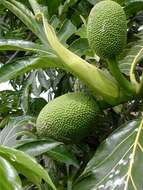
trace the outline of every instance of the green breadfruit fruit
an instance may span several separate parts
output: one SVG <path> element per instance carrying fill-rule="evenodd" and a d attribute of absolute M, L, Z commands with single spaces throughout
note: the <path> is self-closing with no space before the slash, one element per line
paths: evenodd
<path fill-rule="evenodd" d="M 71 139 L 79 140 L 88 135 L 94 125 L 96 121 L 96 117 L 100 110 L 95 100 L 89 96 L 81 92 L 77 93 L 69 93 L 56 98 L 48 103 L 41 111 L 37 119 L 36 127 L 37 129 L 37 133 L 39 136 L 46 137 L 51 137 L 58 140 Z"/>
<path fill-rule="evenodd" d="M 113 1 L 109 0 L 105 0 L 98 3 L 93 7 L 91 11 L 88 19 L 87 30 L 87 34 L 90 47 L 94 50 L 97 55 L 102 58 L 109 59 L 116 56 L 117 55 L 122 51 L 126 44 L 127 38 L 127 25 L 126 16 L 124 11 L 122 7 L 117 3 Z"/>

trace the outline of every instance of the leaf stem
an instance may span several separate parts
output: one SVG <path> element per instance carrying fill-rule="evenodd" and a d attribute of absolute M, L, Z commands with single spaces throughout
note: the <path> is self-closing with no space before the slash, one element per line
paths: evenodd
<path fill-rule="evenodd" d="M 125 90 L 126 94 L 135 94 L 136 90 L 135 92 L 135 89 L 131 83 L 124 77 L 119 68 L 118 65 L 116 58 L 112 58 L 114 59 L 109 59 L 107 60 L 109 69 L 110 70 L 112 74 L 118 82 L 123 89 Z"/>

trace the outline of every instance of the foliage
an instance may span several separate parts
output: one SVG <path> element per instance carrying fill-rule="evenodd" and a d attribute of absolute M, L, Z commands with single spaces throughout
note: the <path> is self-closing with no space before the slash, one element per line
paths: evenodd
<path fill-rule="evenodd" d="M 110 188 L 119 189 L 141 189 L 142 184 L 142 180 L 140 178 L 142 168 L 140 168 L 140 162 L 142 159 L 143 150 L 142 145 L 143 147 L 142 136 L 142 122 L 139 118 L 139 120 L 135 120 L 127 123 L 106 139 L 106 141 L 99 147 L 94 156 L 87 165 L 84 171 L 80 177 L 80 179 L 83 178 L 74 188 L 77 189 L 104 189 L 112 189 Z M 138 174 L 136 175 L 136 170 Z"/>
<path fill-rule="evenodd" d="M 143 184 L 142 179 L 142 170 L 143 150 L 142 133 L 143 83 L 142 62 L 143 58 L 142 49 L 142 18 L 143 2 L 140 0 L 115 0 L 123 7 L 127 17 L 128 29 L 128 40 L 127 45 L 123 52 L 114 60 L 105 60 L 97 56 L 89 46 L 86 33 L 88 16 L 91 9 L 99 1 L 91 0 L 49 0 L 45 1 L 41 0 L 28 0 L 24 1 L 8 0 L 0 0 L 0 7 L 0 83 L 7 81 L 12 85 L 13 90 L 0 91 L 0 126 L 1 130 L 0 135 L 0 188 L 8 190 L 25 189 L 56 190 L 94 190 L 111 189 L 138 190 L 142 189 Z M 99 118 L 94 131 L 91 135 L 81 141 L 77 144 L 74 142 L 65 144 L 49 138 L 44 139 L 37 136 L 35 125 L 37 116 L 46 103 L 52 99 L 68 92 L 74 92 L 76 91 L 83 91 L 87 93 L 92 94 L 97 101 L 103 113 Z M 46 96 L 46 100 L 41 97 Z"/>

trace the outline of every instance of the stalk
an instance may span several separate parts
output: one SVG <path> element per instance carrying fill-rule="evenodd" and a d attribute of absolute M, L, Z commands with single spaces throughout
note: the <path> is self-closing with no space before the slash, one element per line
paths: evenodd
<path fill-rule="evenodd" d="M 52 27 L 50 26 L 45 18 L 41 12 L 42 22 L 43 20 L 44 31 L 47 38 L 48 44 L 49 42 L 52 48 L 58 56 L 63 62 L 64 68 L 80 78 L 91 90 L 93 94 L 97 96 L 97 95 L 102 96 L 104 100 L 106 100 L 109 104 L 113 105 L 117 103 L 119 101 L 123 101 L 126 97 L 125 93 L 121 90 L 118 84 L 112 77 L 108 75 L 103 71 L 99 69 L 95 66 L 90 64 L 75 54 L 70 51 L 61 44 L 58 39 Z"/>
<path fill-rule="evenodd" d="M 112 58 L 114 59 L 109 59 L 107 60 L 109 69 L 110 70 L 112 74 L 118 82 L 119 84 L 124 90 L 126 94 L 135 94 L 136 92 L 135 88 L 133 86 L 124 76 L 121 72 L 118 66 L 118 62 L 117 62 L 116 58 Z"/>

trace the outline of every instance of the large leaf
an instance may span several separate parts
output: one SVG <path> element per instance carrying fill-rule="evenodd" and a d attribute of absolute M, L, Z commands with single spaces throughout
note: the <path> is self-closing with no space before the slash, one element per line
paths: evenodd
<path fill-rule="evenodd" d="M 47 2 L 43 0 L 43 4 L 44 2 L 47 6 L 48 5 L 48 12 L 50 16 L 51 18 L 51 16 L 56 14 L 58 10 L 58 8 L 60 5 L 62 1 L 63 0 L 54 1 L 56 0 L 48 1 L 48 3 Z M 41 2 L 42 2 L 42 1 L 41 0 Z"/>
<path fill-rule="evenodd" d="M 17 138 L 23 134 L 25 133 L 26 129 L 25 130 L 24 125 L 28 124 L 32 118 L 33 117 L 27 116 L 18 116 L 20 117 L 15 117 L 11 119 L 10 120 L 9 122 L 0 133 L 0 145 L 2 145 L 10 147 L 15 146 L 17 142 Z"/>
<path fill-rule="evenodd" d="M 70 44 L 69 49 L 76 54 L 80 56 L 84 55 L 85 54 L 89 51 L 89 47 L 87 39 L 83 38 L 80 38 L 74 41 L 74 42 Z"/>
<path fill-rule="evenodd" d="M 38 139 L 40 140 L 36 139 L 38 140 L 33 140 L 30 142 L 22 143 L 22 144 L 17 146 L 16 148 L 19 150 L 20 150 L 32 156 L 37 156 L 46 152 L 52 149 L 53 149 L 63 143 L 60 142 L 47 140 Z"/>
<path fill-rule="evenodd" d="M 0 155 L 13 165 L 13 167 L 15 167 L 18 172 L 22 174 L 26 177 L 36 185 L 39 186 L 43 178 L 54 190 L 56 190 L 56 189 L 50 178 L 48 174 L 33 158 L 21 151 L 11 148 L 6 147 L 4 146 L 0 146 Z"/>
<path fill-rule="evenodd" d="M 55 160 L 59 161 L 68 165 L 72 165 L 78 168 L 79 166 L 79 164 L 77 160 L 73 154 L 67 149 L 65 145 L 61 145 L 53 149 L 48 151 L 47 154 L 48 156 Z"/>
<path fill-rule="evenodd" d="M 10 115 L 14 115 L 22 113 L 21 112 L 21 111 L 19 107 L 19 97 L 20 93 L 16 91 L 10 90 L 3 90 L 5 91 L 0 91 L 0 116 L 2 117 L 6 117 Z"/>
<path fill-rule="evenodd" d="M 32 12 L 26 7 L 24 5 L 17 1 L 13 0 L 8 1 L 6 0 L 1 0 L 0 3 L 4 5 L 7 8 L 13 12 L 16 16 L 20 18 L 25 25 L 35 33 L 38 33 L 37 29 L 36 25 L 37 27 L 37 24 L 34 18 L 34 16 Z"/>
<path fill-rule="evenodd" d="M 3 190 L 22 190 L 22 186 L 21 181 L 18 175 L 18 174 L 15 169 L 11 164 L 10 166 L 10 163 L 1 157 L 0 158 L 0 189 Z"/>
<path fill-rule="evenodd" d="M 72 165 L 78 168 L 79 166 L 79 164 L 77 160 L 73 154 L 69 151 L 65 145 L 60 142 L 58 142 L 50 140 L 44 140 L 40 139 L 38 140 L 28 140 L 27 142 L 21 143 L 22 144 L 16 146 L 17 149 L 22 151 L 32 156 L 37 156 L 44 153 L 49 157 L 57 161 L 59 161 L 68 165 Z"/>
<path fill-rule="evenodd" d="M 70 20 L 65 20 L 62 26 L 59 31 L 58 36 L 58 37 L 61 42 L 61 43 L 66 44 L 67 39 L 73 34 L 76 32 L 76 28 L 72 23 Z"/>
<path fill-rule="evenodd" d="M 0 42 L 0 49 L 1 51 L 6 50 L 12 50 L 12 51 L 16 50 L 21 51 L 34 51 L 36 52 L 49 54 L 53 51 L 49 49 L 51 48 L 45 47 L 43 46 L 29 41 L 23 40 L 7 39 L 9 40 L 3 39 L 1 39 Z"/>
<path fill-rule="evenodd" d="M 94 156 L 88 164 L 83 173 L 80 177 L 77 184 L 75 186 L 74 190 L 131 190 L 141 190 L 143 186 L 142 174 L 143 170 L 143 163 L 142 165 L 143 159 L 143 122 L 139 119 L 125 124 L 115 132 L 109 136 L 106 140 L 98 149 Z"/>
<path fill-rule="evenodd" d="M 7 64 L 6 64 L 0 68 L 0 83 L 3 82 L 7 81 L 20 75 L 32 70 L 33 69 L 45 68 L 56 67 L 61 68 L 63 67 L 62 64 L 61 60 L 56 56 L 54 55 L 48 55 L 50 56 L 46 56 L 31 58 L 27 59 L 18 61 L 13 63 Z"/>
<path fill-rule="evenodd" d="M 0 3 L 2 4 L 16 15 L 28 28 L 40 38 L 43 43 L 45 43 L 45 35 L 42 28 L 41 27 L 41 26 L 37 21 L 35 18 L 35 16 L 33 14 L 26 6 L 19 2 L 14 0 L 8 0 L 10 1 L 5 0 L 1 0 Z M 47 46 L 47 43 L 46 44 Z"/>
<path fill-rule="evenodd" d="M 128 17 L 137 13 L 142 10 L 143 10 L 143 0 L 129 0 L 125 2 L 125 6 L 124 9 Z"/>
<path fill-rule="evenodd" d="M 129 75 L 131 67 L 131 65 L 136 65 L 142 58 L 143 60 L 143 40 L 140 40 L 136 42 L 131 48 L 129 47 L 130 48 L 126 50 L 126 56 L 119 62 L 119 66 L 122 72 L 126 74 L 127 75 Z"/>

